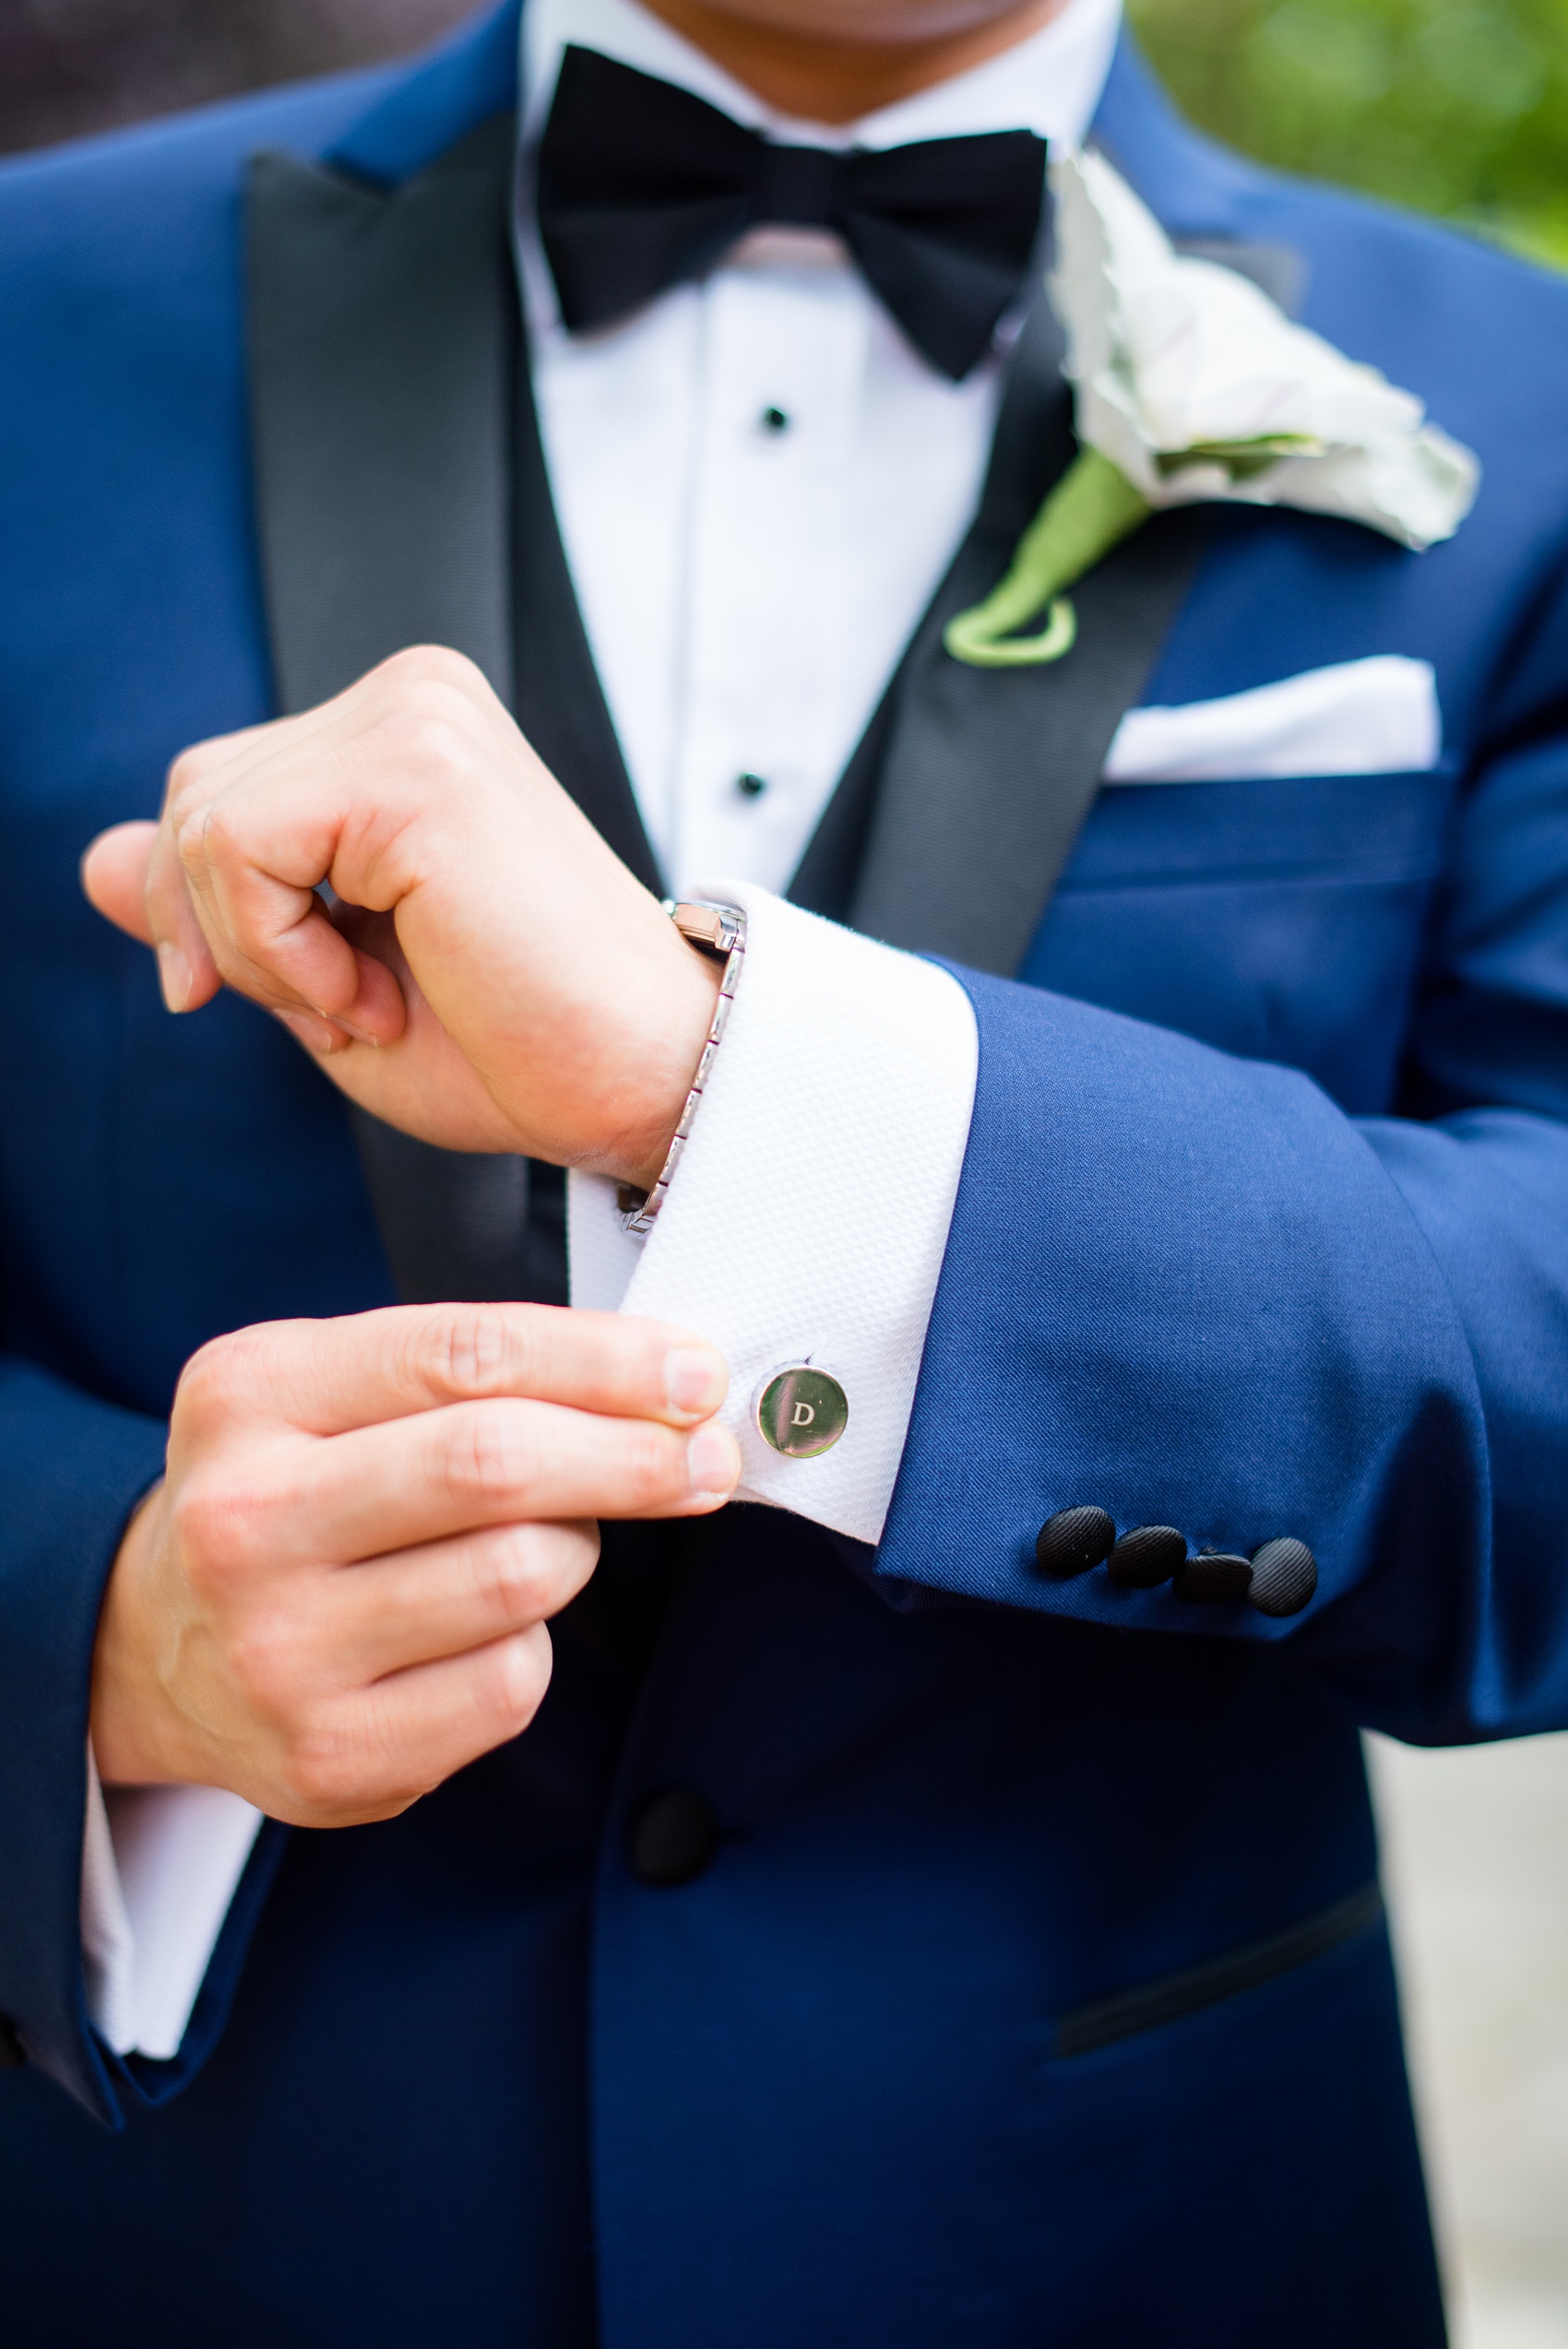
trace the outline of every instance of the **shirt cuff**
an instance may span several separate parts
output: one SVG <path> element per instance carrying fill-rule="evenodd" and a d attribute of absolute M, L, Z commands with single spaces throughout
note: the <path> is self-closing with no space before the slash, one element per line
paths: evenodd
<path fill-rule="evenodd" d="M 217 1787 L 187 1786 L 102 1789 L 89 1749 L 81 1890 L 81 1929 L 89 2020 L 112 2052 L 169 2061 L 177 2054 L 217 1941 L 262 1822 L 261 1813 L 236 1796 Z"/>
<path fill-rule="evenodd" d="M 573 1171 L 568 1186 L 572 1303 L 673 1321 L 712 1340 L 731 1365 L 731 1392 L 720 1416 L 741 1441 L 743 1473 L 735 1497 L 776 1505 L 866 1543 L 879 1539 L 899 1467 L 973 1110 L 978 1036 L 968 995 L 944 970 L 810 915 L 750 884 L 719 883 L 700 894 L 747 909 L 748 950 L 733 1007 L 677 1172 L 651 1232 L 640 1240 L 622 1229 L 612 1181 Z M 765 1443 L 754 1414 L 759 1389 L 778 1369 L 808 1361 L 837 1379 L 849 1401 L 848 1427 L 836 1446 L 814 1459 L 786 1459 Z"/>

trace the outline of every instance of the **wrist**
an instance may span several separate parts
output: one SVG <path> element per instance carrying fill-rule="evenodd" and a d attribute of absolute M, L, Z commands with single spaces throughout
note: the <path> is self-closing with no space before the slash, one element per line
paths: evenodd
<path fill-rule="evenodd" d="M 146 1635 L 148 1589 L 165 1491 L 161 1482 L 140 1502 L 125 1531 L 106 1587 L 93 1657 L 89 1725 L 91 1744 L 100 1779 L 107 1786 L 176 1783 L 182 1774 L 164 1751 L 158 1726 L 163 1702 Z"/>
<path fill-rule="evenodd" d="M 631 1044 L 630 1063 L 634 1076 L 626 1090 L 636 1105 L 636 1117 L 619 1136 L 599 1169 L 630 1189 L 650 1191 L 665 1164 L 707 1042 L 724 974 L 724 964 L 697 952 L 669 924 L 670 953 L 664 959 L 657 987 L 650 989 Z"/>

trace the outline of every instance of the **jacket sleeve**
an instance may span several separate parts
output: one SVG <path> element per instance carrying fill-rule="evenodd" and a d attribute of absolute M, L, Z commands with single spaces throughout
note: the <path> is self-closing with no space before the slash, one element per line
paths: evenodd
<path fill-rule="evenodd" d="M 1420 1743 L 1478 1739 L 1568 1726 L 1568 751 L 1559 726 L 1515 724 L 1467 791 L 1411 1028 L 1403 1115 L 1354 1121 L 1302 1074 L 1217 1052 L 1181 1035 L 1022 986 L 966 974 L 981 1039 L 975 1111 L 901 1471 L 874 1571 L 906 1604 L 943 1593 L 1004 1602 L 1109 1626 L 1276 1643 L 1365 1724 Z M 1057 1583 L 1033 1567 L 1036 1532 L 1058 1510 L 1102 1505 L 1122 1527 L 1169 1524 L 1200 1547 L 1246 1554 L 1278 1535 L 1304 1539 L 1320 1565 L 1317 1595 L 1294 1619 L 1116 1588 L 1103 1569 Z"/>
<path fill-rule="evenodd" d="M 265 1827 L 226 1922 L 177 2058 L 160 2063 L 113 2056 L 88 2023 L 80 1920 L 90 1669 L 103 1587 L 131 1511 L 163 1469 L 165 1424 L 93 1398 L 25 1359 L 8 1356 L 0 1365 L 0 2011 L 6 2022 L 6 2046 L 46 2071 L 100 2118 L 118 2126 L 125 2102 L 160 2103 L 193 2075 L 219 2036 L 248 1940 L 286 1832 Z"/>

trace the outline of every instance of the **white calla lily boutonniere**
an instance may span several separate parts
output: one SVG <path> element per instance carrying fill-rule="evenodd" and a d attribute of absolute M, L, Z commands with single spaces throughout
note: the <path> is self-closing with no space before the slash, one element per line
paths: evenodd
<path fill-rule="evenodd" d="M 1066 590 L 1157 511 L 1213 501 L 1295 507 L 1351 519 L 1419 551 L 1453 535 L 1473 505 L 1480 473 L 1473 454 L 1427 421 L 1422 402 L 1290 320 L 1252 282 L 1216 262 L 1178 255 L 1153 215 L 1099 153 L 1075 151 L 1051 166 L 1058 256 L 1049 292 L 1067 334 L 1065 373 L 1074 386 L 1079 453 L 1020 543 L 1008 574 L 986 601 L 951 622 L 944 640 L 954 658 L 977 666 L 1011 667 L 1060 659 L 1075 641 L 1076 618 Z M 1045 615 L 1042 631 L 1020 635 Z"/>

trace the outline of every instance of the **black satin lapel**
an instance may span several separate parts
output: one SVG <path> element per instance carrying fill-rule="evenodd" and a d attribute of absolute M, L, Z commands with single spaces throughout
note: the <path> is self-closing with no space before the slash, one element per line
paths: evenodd
<path fill-rule="evenodd" d="M 389 193 L 364 188 L 322 167 L 271 154 L 252 163 L 247 210 L 249 338 L 257 516 L 276 688 L 284 711 L 303 710 L 337 693 L 390 653 L 417 643 L 447 644 L 472 657 L 505 699 L 512 695 L 511 442 L 517 303 L 507 229 L 513 123 L 502 117 L 481 126 L 423 175 Z M 533 1296 L 564 1302 L 564 1284 L 547 1239 L 525 1160 L 435 1150 L 357 1109 L 351 1112 L 368 1189 L 398 1292 L 406 1301 Z"/>
<path fill-rule="evenodd" d="M 488 122 L 419 178 L 388 192 L 364 188 L 319 165 L 269 153 L 251 164 L 247 225 L 251 385 L 258 519 L 277 691 L 284 710 L 306 708 L 339 691 L 392 652 L 421 642 L 450 645 L 472 657 L 502 696 L 510 698 L 509 481 L 510 387 L 517 301 L 505 230 L 511 119 Z"/>
<path fill-rule="evenodd" d="M 1141 691 L 1190 585 L 1206 531 L 1202 514 L 1192 510 L 1155 519 L 1075 590 L 1079 640 L 1069 658 L 1052 667 L 997 671 L 969 668 L 946 657 L 940 641 L 944 611 L 926 638 L 895 730 L 852 917 L 853 926 L 891 944 L 948 957 L 979 969 L 1012 976 L 1024 959 L 1094 798 L 1115 729 Z M 1000 574 L 994 569 L 980 588 L 953 602 L 954 613 L 974 601 Z"/>
<path fill-rule="evenodd" d="M 939 636 L 948 619 L 979 600 L 999 578 L 1023 530 L 1074 454 L 1071 398 L 1061 374 L 1063 335 L 1050 305 L 1041 299 L 1026 323 L 1009 365 L 979 513 L 915 632 L 802 857 L 787 894 L 791 901 L 839 921 L 860 923 L 860 901 L 875 873 L 868 850 L 894 743 L 902 734 L 906 705 L 933 635 Z"/>
<path fill-rule="evenodd" d="M 463 1154 L 427 1145 L 356 1109 L 352 1119 L 368 1191 L 400 1299 L 405 1304 L 512 1298 L 556 1304 L 565 1303 L 564 1198 L 559 1169 L 538 1170 L 519 1156 Z"/>
<path fill-rule="evenodd" d="M 984 596 L 1003 574 L 1017 539 L 1073 453 L 1070 396 L 1060 374 L 1060 340 L 1046 303 L 1038 304 L 1016 357 L 981 515 L 919 634 L 898 682 L 884 770 L 851 916 L 854 926 L 888 943 L 1008 976 L 1020 966 L 1095 794 L 1113 732 L 1144 684 L 1193 575 L 1205 526 L 1191 511 L 1150 522 L 1075 589 L 1080 633 L 1072 653 L 1059 664 L 1007 670 L 975 669 L 948 657 L 940 640 L 947 620 Z"/>

